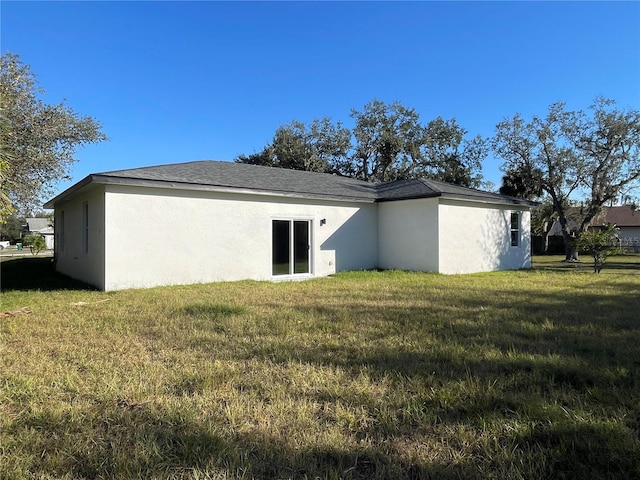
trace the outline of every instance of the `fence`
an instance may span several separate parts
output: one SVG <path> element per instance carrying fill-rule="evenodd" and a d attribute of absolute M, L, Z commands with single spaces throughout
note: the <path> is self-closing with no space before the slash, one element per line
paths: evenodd
<path fill-rule="evenodd" d="M 544 248 L 545 240 L 545 236 L 532 236 L 532 254 L 564 254 L 565 252 L 563 237 L 559 236 L 548 236 L 548 247 L 546 252 Z"/>
<path fill-rule="evenodd" d="M 562 236 L 548 236 L 548 247 L 545 252 L 544 245 L 545 240 L 544 236 L 532 236 L 532 254 L 564 254 L 565 250 L 563 238 Z M 640 237 L 628 237 L 624 238 L 618 239 L 615 246 L 619 247 L 622 253 L 640 253 Z"/>

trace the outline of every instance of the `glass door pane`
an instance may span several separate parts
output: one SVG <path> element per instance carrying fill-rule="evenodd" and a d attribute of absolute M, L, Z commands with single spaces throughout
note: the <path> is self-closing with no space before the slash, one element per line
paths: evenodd
<path fill-rule="evenodd" d="M 273 220 L 272 225 L 272 275 L 285 275 L 290 274 L 290 222 L 281 220 Z"/>
<path fill-rule="evenodd" d="M 294 273 L 309 273 L 309 221 L 294 221 Z"/>

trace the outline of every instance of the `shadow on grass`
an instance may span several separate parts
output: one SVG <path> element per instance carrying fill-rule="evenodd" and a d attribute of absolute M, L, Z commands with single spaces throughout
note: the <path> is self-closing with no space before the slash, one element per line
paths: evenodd
<path fill-rule="evenodd" d="M 563 257 L 555 255 L 539 255 L 533 257 L 533 270 L 542 271 L 550 271 L 580 273 L 594 273 L 593 260 L 591 257 L 584 255 L 579 262 L 566 262 Z M 601 273 L 624 273 L 631 275 L 640 275 L 640 255 L 621 255 L 609 258 L 604 265 Z"/>
<path fill-rule="evenodd" d="M 25 257 L 2 259 L 0 266 L 0 272 L 1 276 L 0 285 L 0 291 L 4 292 L 13 291 L 23 291 L 34 290 L 45 291 L 68 290 L 95 290 L 95 288 L 83 282 L 70 278 L 55 271 L 52 261 L 52 257 Z"/>
<path fill-rule="evenodd" d="M 640 323 L 637 316 L 640 285 L 630 277 L 629 282 L 616 283 L 619 293 L 578 290 L 520 290 L 517 295 L 485 296 L 480 299 L 461 290 L 455 298 L 456 306 L 435 303 L 423 309 L 410 300 L 426 293 L 418 289 L 393 292 L 399 304 L 376 308 L 366 300 L 360 302 L 345 296 L 344 303 L 293 307 L 294 318 L 314 318 L 336 338 L 345 337 L 339 344 L 312 343 L 293 337 L 270 342 L 268 338 L 260 339 L 246 354 L 248 359 L 263 358 L 276 363 L 300 363 L 340 367 L 357 376 L 363 371 L 375 378 L 400 378 L 431 386 L 435 393 L 418 395 L 400 408 L 417 412 L 413 422 L 398 421 L 390 435 L 409 438 L 413 435 L 430 435 L 428 427 L 435 422 L 456 428 L 458 424 L 483 429 L 485 422 L 531 424 L 528 433 L 504 433 L 500 441 L 531 452 L 541 470 L 530 478 L 639 478 L 640 466 L 639 445 L 640 405 L 634 392 L 640 383 L 640 357 L 636 354 L 640 340 Z M 439 471 L 432 466 L 418 465 L 419 478 L 479 478 L 477 471 L 467 471 L 464 463 L 459 470 Z M 357 335 L 341 324 L 348 312 L 355 312 L 375 329 L 363 324 L 361 329 L 369 329 L 364 342 L 349 342 L 349 338 Z M 602 410 L 626 410 L 623 421 L 607 421 L 600 418 L 574 421 L 569 411 L 598 412 Z M 378 400 L 360 392 L 349 392 L 338 398 L 343 402 L 362 406 L 375 413 Z M 366 438 L 375 438 L 384 434 L 383 422 L 376 422 L 364 433 Z M 472 386 L 448 397 L 438 392 L 442 387 L 462 384 Z M 336 401 L 320 392 L 314 402 Z M 492 469 L 478 458 L 474 466 Z M 280 306 L 274 303 L 265 305 L 275 312 Z M 403 338 L 414 339 L 401 348 Z M 498 447 L 490 455 L 505 453 Z M 406 307 L 401 303 L 406 295 Z"/>
<path fill-rule="evenodd" d="M 17 436 L 36 430 L 48 432 L 34 439 L 31 475 L 69 475 L 73 478 L 194 478 L 200 470 L 213 478 L 309 478 L 381 479 L 580 478 L 616 479 L 639 478 L 638 440 L 640 420 L 636 390 L 640 380 L 637 346 L 640 342 L 640 325 L 636 319 L 640 285 L 631 278 L 615 293 L 574 290 L 520 290 L 517 295 L 486 295 L 479 298 L 461 287 L 451 298 L 456 306 L 436 302 L 424 308 L 415 300 L 429 293 L 427 288 L 406 286 L 393 292 L 396 302 L 380 307 L 345 294 L 341 302 L 294 306 L 284 311 L 278 302 L 262 304 L 276 315 L 322 322 L 334 339 L 369 322 L 377 327 L 363 333 L 364 342 L 309 342 L 307 337 L 265 335 L 255 339 L 250 350 L 240 349 L 234 359 L 264 359 L 270 362 L 295 362 L 337 366 L 358 375 L 362 372 L 397 382 L 400 387 L 425 386 L 389 405 L 389 420 L 384 419 L 379 399 L 357 390 L 303 392 L 319 406 L 335 403 L 363 406 L 373 420 L 355 433 L 367 441 L 352 447 L 299 446 L 246 424 L 240 429 L 234 427 L 223 398 L 208 403 L 209 422 L 195 422 L 187 415 L 151 402 L 140 404 L 121 398 L 94 398 L 90 406 L 73 415 L 36 409 L 11 417 L 8 431 Z M 448 463 L 436 455 L 409 461 L 399 450 L 403 444 L 451 430 L 484 436 L 486 422 L 504 424 L 491 445 Z M 194 303 L 175 313 L 219 321 L 244 312 L 236 306 L 213 303 Z M 190 379 L 175 390 L 177 395 L 192 395 L 200 389 Z M 609 420 L 599 412 L 627 411 L 625 422 Z M 350 327 L 343 319 L 352 311 L 366 321 Z M 64 452 L 52 466 L 40 452 Z M 449 438 L 462 451 L 470 452 L 454 432 Z M 441 393 L 446 387 L 470 382 L 471 387 Z M 413 339 L 399 348 L 391 336 Z M 247 389 L 262 387 L 247 377 Z M 375 299 L 381 292 L 373 289 L 365 294 Z M 225 342 L 244 341 L 229 335 Z M 90 431 L 82 427 L 86 422 L 95 426 Z M 179 347 L 179 336 L 171 343 Z M 211 346 L 201 346 L 210 354 Z"/>
<path fill-rule="evenodd" d="M 632 479 L 640 465 L 634 447 L 634 440 L 624 428 L 611 424 L 588 424 L 546 420 L 531 422 L 531 428 L 526 430 L 505 429 L 491 451 L 478 450 L 476 455 L 451 461 L 422 458 L 412 462 L 403 457 L 401 449 L 404 442 L 414 441 L 416 435 L 434 435 L 432 427 L 415 422 L 389 426 L 389 430 L 373 425 L 361 433 L 369 440 L 358 446 L 297 445 L 282 436 L 265 433 L 260 427 L 236 429 L 227 414 L 224 399 L 209 404 L 209 422 L 194 422 L 189 416 L 153 403 L 136 403 L 122 397 L 97 399 L 72 415 L 44 408 L 26 411 L 13 418 L 6 430 L 19 438 L 34 430 L 48 433 L 34 438 L 29 450 L 35 453 L 29 471 L 35 478 L 53 476 L 76 478 L 196 478 L 198 471 L 206 478 L 286 479 L 320 478 L 413 480 L 417 479 L 556 478 Z M 488 397 L 488 401 L 466 398 L 455 413 L 442 416 L 442 407 L 418 402 L 416 406 L 425 410 L 440 410 L 438 424 L 469 431 L 469 417 L 486 416 L 486 410 L 516 409 L 518 401 L 506 403 Z M 47 452 L 57 460 L 51 463 L 41 452 Z M 364 406 L 373 412 L 377 402 Z M 395 448 L 386 441 L 395 438 Z M 95 427 L 88 430 L 84 427 L 87 422 Z"/>
<path fill-rule="evenodd" d="M 481 478 L 472 460 L 459 461 L 454 464 L 433 463 L 423 464 L 406 463 L 400 456 L 401 452 L 385 452 L 367 447 L 344 449 L 337 445 L 333 447 L 321 446 L 295 447 L 281 436 L 275 437 L 256 431 L 230 432 L 228 419 L 222 406 L 211 405 L 211 419 L 206 426 L 194 422 L 182 415 L 156 406 L 131 403 L 121 398 L 95 400 L 95 404 L 85 409 L 78 415 L 63 415 L 45 410 L 27 412 L 9 428 L 13 434 L 19 436 L 29 430 L 47 431 L 48 435 L 38 436 L 30 449 L 35 452 L 64 452 L 63 456 L 56 455 L 56 462 L 49 463 L 45 455 L 37 455 L 30 467 L 30 473 L 36 477 L 53 475 L 74 478 L 196 478 L 197 471 L 207 473 L 201 478 L 300 479 L 307 478 L 384 479 L 413 480 L 430 478 L 439 479 Z M 96 426 L 88 432 L 91 437 L 83 438 L 81 434 L 69 432 L 84 432 L 86 421 Z"/>

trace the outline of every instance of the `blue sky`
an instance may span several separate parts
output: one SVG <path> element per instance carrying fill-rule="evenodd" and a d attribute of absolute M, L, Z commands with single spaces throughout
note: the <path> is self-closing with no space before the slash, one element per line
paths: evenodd
<path fill-rule="evenodd" d="M 63 99 L 77 112 L 99 119 L 110 141 L 79 149 L 70 182 L 60 182 L 56 192 L 94 172 L 203 159 L 232 160 L 238 155 L 257 152 L 270 141 L 277 127 L 292 120 L 308 121 L 326 116 L 351 126 L 350 112 L 375 98 L 387 102 L 399 101 L 417 111 L 424 123 L 439 116 L 455 120 L 472 135 L 492 136 L 496 123 L 519 112 L 525 117 L 544 113 L 552 102 L 563 101 L 575 109 L 587 108 L 598 94 L 615 99 L 621 108 L 640 108 L 640 2 L 203 2 L 3 2 L 1 8 L 1 51 L 15 53 L 32 68 L 46 92 L 45 102 L 56 103 Z M 499 160 L 488 158 L 483 169 L 485 180 L 500 184 Z"/>

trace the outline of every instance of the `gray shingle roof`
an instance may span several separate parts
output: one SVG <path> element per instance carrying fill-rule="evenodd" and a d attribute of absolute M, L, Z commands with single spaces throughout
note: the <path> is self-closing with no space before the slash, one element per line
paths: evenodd
<path fill-rule="evenodd" d="M 375 187 L 370 183 L 341 176 L 318 173 L 220 161 L 198 161 L 196 162 L 182 163 L 107 172 L 96 175 L 105 177 L 166 182 L 215 187 L 245 189 L 256 191 L 307 196 L 332 197 L 341 199 L 376 200 Z"/>
<path fill-rule="evenodd" d="M 532 202 L 512 197 L 465 187 L 429 179 L 421 178 L 419 179 L 409 179 L 390 182 L 377 185 L 378 201 L 390 201 L 415 198 L 424 198 L 441 196 L 449 198 L 454 198 L 495 203 L 508 203 L 515 204 L 532 205 Z"/>
<path fill-rule="evenodd" d="M 46 229 L 51 226 L 51 221 L 46 218 L 27 218 L 26 221 L 28 231 L 33 232 L 37 232 Z"/>
<path fill-rule="evenodd" d="M 597 218 L 598 223 L 603 223 L 601 224 L 609 223 L 617 225 L 619 227 L 640 227 L 640 210 L 637 210 L 628 204 L 624 206 L 607 207 L 603 215 Z"/>
<path fill-rule="evenodd" d="M 105 172 L 91 175 L 48 202 L 45 206 L 49 209 L 60 200 L 68 197 L 89 184 L 117 184 L 220 191 L 248 191 L 297 197 L 351 201 L 370 202 L 441 196 L 497 203 L 515 203 L 530 206 L 530 202 L 435 181 L 423 179 L 404 180 L 377 184 L 335 175 L 228 162 L 207 160 Z"/>

